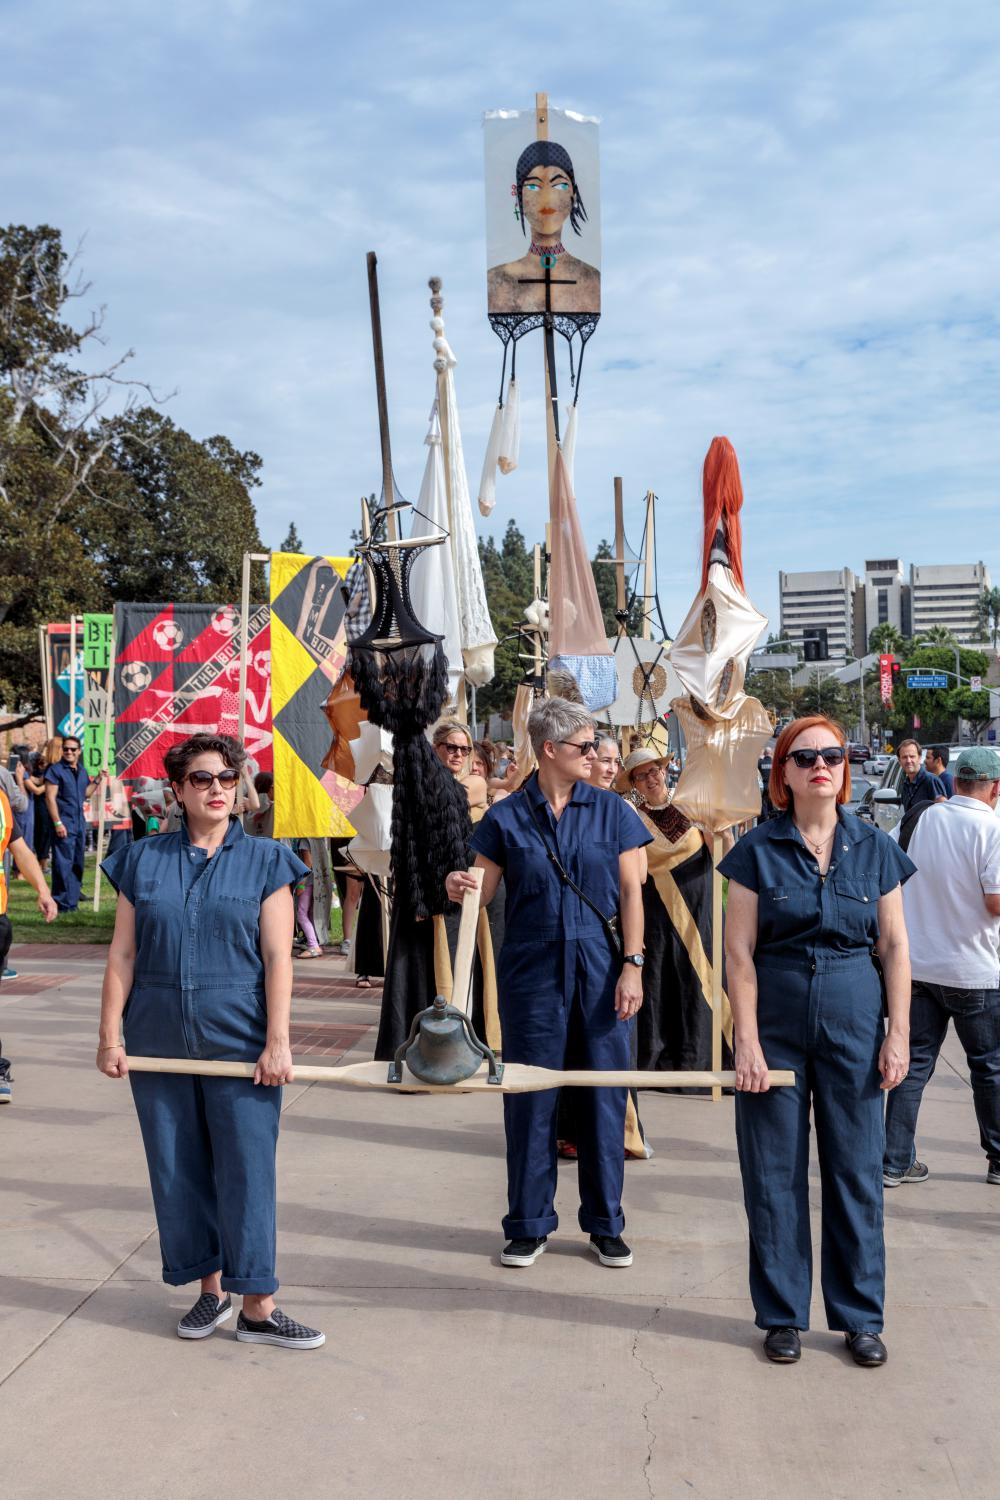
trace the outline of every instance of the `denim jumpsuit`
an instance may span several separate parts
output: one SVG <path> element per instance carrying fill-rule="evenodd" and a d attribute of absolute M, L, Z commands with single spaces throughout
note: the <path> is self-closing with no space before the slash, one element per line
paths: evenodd
<path fill-rule="evenodd" d="M 878 937 L 877 900 L 909 878 L 916 866 L 883 832 L 840 809 L 830 862 L 825 878 L 787 813 L 757 826 L 720 862 L 721 873 L 758 894 L 758 928 L 755 954 L 759 1040 L 769 1068 L 795 1070 L 795 1086 L 736 1095 L 736 1128 L 750 1238 L 750 1288 L 758 1326 L 808 1328 L 812 1281 L 808 1185 L 810 1104 L 815 1122 L 822 1194 L 821 1282 L 829 1328 L 843 1332 L 882 1331 L 885 1273 L 882 1170 L 883 1118 L 878 1057 L 884 1034 L 881 987 L 870 956 Z"/>
<path fill-rule="evenodd" d="M 44 780 L 56 786 L 57 811 L 66 831 L 62 839 L 53 829 L 52 842 L 52 895 L 60 911 L 75 911 L 79 903 L 84 865 L 86 831 L 83 807 L 89 777 L 81 766 L 72 767 L 63 760 L 48 767 Z"/>
<path fill-rule="evenodd" d="M 186 828 L 129 845 L 104 860 L 102 868 L 111 883 L 135 908 L 136 952 L 133 983 L 122 1017 L 126 1052 L 138 1055 L 256 1062 L 267 1039 L 264 970 L 259 941 L 259 906 L 270 894 L 300 877 L 307 867 L 283 845 L 267 839 L 247 837 L 236 819 L 213 857 L 190 843 Z M 129 1075 L 146 1154 L 160 1240 L 164 1282 L 179 1286 L 221 1270 L 224 1290 L 264 1295 L 276 1291 L 276 1194 L 275 1159 L 282 1090 L 243 1079 L 138 1073 Z"/>
<path fill-rule="evenodd" d="M 499 1006 L 504 1061 L 555 1068 L 628 1069 L 634 1021 L 618 1021 L 613 998 L 622 967 L 596 914 L 562 881 L 547 854 L 542 834 L 572 879 L 604 913 L 615 915 L 619 901 L 619 854 L 652 841 L 646 829 L 617 795 L 580 781 L 557 821 L 534 776 L 525 787 L 492 807 L 474 830 L 470 848 L 503 868 L 506 888 L 506 926 L 498 967 Z M 504 1096 L 509 1212 L 502 1222 L 508 1239 L 545 1237 L 559 1225 L 554 1205 L 557 1182 L 556 1130 L 559 1089 Z M 580 1197 L 579 1224 L 586 1233 L 615 1236 L 623 1231 L 624 1130 L 627 1090 L 589 1087 L 578 1091 L 574 1104 Z"/>

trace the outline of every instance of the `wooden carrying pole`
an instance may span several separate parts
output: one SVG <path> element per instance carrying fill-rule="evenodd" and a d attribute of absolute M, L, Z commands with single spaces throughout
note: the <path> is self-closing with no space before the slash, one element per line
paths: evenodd
<path fill-rule="evenodd" d="M 467 872 L 476 882 L 476 888 L 465 892 L 463 898 L 453 975 L 452 1004 L 471 1017 L 473 971 L 479 918 L 481 890 L 485 871 L 481 868 L 472 868 Z"/>
<path fill-rule="evenodd" d="M 623 483 L 621 476 L 614 476 L 615 555 L 615 573 L 616 611 L 619 616 L 623 616 L 626 606 L 624 534 Z M 627 635 L 625 623 L 619 618 L 617 634 L 620 641 Z"/>
<path fill-rule="evenodd" d="M 453 575 L 458 580 L 458 569 L 452 481 L 451 450 L 452 435 L 450 431 L 447 394 L 448 365 L 446 356 L 435 349 L 436 393 L 448 516 L 449 550 Z M 431 294 L 430 303 L 434 319 L 441 321 L 443 338 L 443 311 L 442 280 L 437 276 L 429 278 L 428 284 Z M 460 678 L 456 703 L 456 719 L 463 724 L 469 723 L 469 704 L 465 675 Z M 435 344 L 440 335 L 432 322 Z"/>
<path fill-rule="evenodd" d="M 722 856 L 722 835 L 716 831 L 713 836 L 712 911 L 712 1070 L 721 1070 L 722 1052 L 722 968 L 723 934 L 722 878 L 719 867 Z M 712 1088 L 712 1099 L 717 1102 L 721 1099 L 721 1087 L 715 1083 Z"/>
<path fill-rule="evenodd" d="M 391 509 L 395 504 L 385 372 L 377 272 L 377 258 L 375 252 L 367 252 L 367 264 L 378 414 L 379 423 L 383 487 L 383 502 L 388 509 L 387 524 L 387 539 L 392 542 L 398 540 L 395 510 Z"/>
<path fill-rule="evenodd" d="M 257 554 L 243 553 L 240 613 L 240 650 L 238 692 L 238 721 L 240 742 L 245 744 L 248 661 L 249 657 L 251 568 L 254 562 L 270 563 L 271 553 Z"/>
<path fill-rule="evenodd" d="M 101 773 L 108 773 L 110 757 L 110 742 L 114 693 L 116 642 L 113 628 L 110 637 L 105 707 L 102 730 Z M 94 887 L 93 911 L 100 912 L 101 873 L 101 862 L 103 855 L 108 788 L 99 777 L 98 786 L 99 808 L 98 812 L 97 853 Z"/>
<path fill-rule="evenodd" d="M 550 334 L 543 341 L 543 360 L 546 424 L 546 441 L 550 508 L 553 489 L 557 448 L 554 407 L 550 382 Z M 549 138 L 548 99 L 547 92 L 536 92 L 536 140 L 546 142 Z"/>
<path fill-rule="evenodd" d="M 506 1064 L 501 1085 L 489 1084 L 485 1062 L 480 1072 L 462 1083 L 439 1085 L 424 1083 L 405 1070 L 401 1084 L 386 1083 L 386 1062 L 364 1062 L 332 1067 L 295 1064 L 294 1081 L 298 1083 L 318 1083 L 390 1092 L 425 1093 L 479 1093 L 488 1094 L 536 1092 L 558 1087 L 598 1087 L 631 1088 L 649 1087 L 653 1078 L 657 1089 L 735 1087 L 734 1071 L 664 1071 L 653 1074 L 638 1070 L 615 1071 L 555 1070 L 523 1064 Z M 210 1077 L 253 1078 L 255 1063 L 176 1058 L 130 1057 L 127 1064 L 133 1072 L 156 1072 Z M 772 1087 L 792 1086 L 796 1080 L 793 1071 L 773 1070 L 768 1075 Z"/>

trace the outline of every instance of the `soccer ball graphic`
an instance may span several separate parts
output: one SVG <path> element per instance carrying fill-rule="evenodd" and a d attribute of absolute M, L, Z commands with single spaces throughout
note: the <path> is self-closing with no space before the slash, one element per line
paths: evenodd
<path fill-rule="evenodd" d="M 172 621 L 161 621 L 153 629 L 152 634 L 154 642 L 165 652 L 172 652 L 180 646 L 184 637 L 184 632 L 180 625 Z"/>
<path fill-rule="evenodd" d="M 239 621 L 236 609 L 232 606 L 225 606 L 212 614 L 212 627 L 219 634 L 225 637 L 229 637 L 237 630 Z"/>
<path fill-rule="evenodd" d="M 270 674 L 270 650 L 260 650 L 253 655 L 253 669 L 260 677 L 268 677 Z"/>
<path fill-rule="evenodd" d="M 134 661 L 124 665 L 120 674 L 123 685 L 132 693 L 138 693 L 148 686 L 152 680 L 152 672 L 145 662 Z"/>

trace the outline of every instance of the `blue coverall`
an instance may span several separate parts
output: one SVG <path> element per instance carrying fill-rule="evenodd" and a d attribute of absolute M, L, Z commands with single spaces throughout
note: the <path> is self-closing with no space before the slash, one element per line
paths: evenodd
<path fill-rule="evenodd" d="M 470 847 L 504 869 L 507 923 L 497 969 L 503 1060 L 555 1068 L 628 1069 L 634 1021 L 618 1021 L 613 998 L 622 967 L 596 914 L 563 882 L 545 851 L 542 830 L 570 877 L 602 911 L 613 917 L 619 903 L 619 854 L 652 841 L 646 829 L 617 795 L 580 781 L 557 821 L 535 777 L 522 789 L 494 805 L 474 830 Z M 554 1204 L 557 1181 L 556 1125 L 559 1090 L 504 1095 L 509 1210 L 502 1223 L 508 1239 L 543 1238 L 558 1227 Z M 625 1226 L 622 1203 L 626 1089 L 591 1088 L 578 1090 L 574 1104 L 580 1197 L 579 1224 L 586 1233 L 617 1236 Z"/>
<path fill-rule="evenodd" d="M 72 767 L 64 761 L 58 761 L 47 769 L 44 780 L 55 785 L 58 815 L 66 830 L 65 838 L 53 830 L 52 851 L 52 895 L 60 911 L 75 911 L 79 903 L 84 866 L 85 838 L 86 833 L 83 806 L 89 778 L 82 766 Z"/>
<path fill-rule="evenodd" d="M 101 867 L 111 883 L 135 908 L 136 950 L 133 982 L 122 1019 L 127 1054 L 256 1062 L 266 1040 L 266 1002 L 259 934 L 261 902 L 283 885 L 292 885 L 307 869 L 286 847 L 272 840 L 248 837 L 234 818 L 223 844 L 212 857 L 190 843 L 186 828 L 131 844 L 105 859 Z M 276 1212 L 275 1159 L 282 1090 L 240 1079 L 135 1073 L 129 1075 L 146 1154 L 160 1240 L 164 1282 L 178 1286 L 221 1270 L 224 1290 L 261 1295 L 275 1292 Z"/>
<path fill-rule="evenodd" d="M 884 1034 L 881 986 L 871 956 L 878 937 L 877 901 L 914 874 L 915 866 L 891 838 L 841 808 L 825 877 L 787 812 L 760 825 L 740 839 L 718 867 L 726 877 L 758 894 L 758 927 L 755 954 L 759 1040 L 768 1067 L 795 1071 L 795 1086 L 736 1095 L 736 1129 L 750 1237 L 750 1288 L 758 1327 L 809 1327 L 812 1278 L 808 1185 L 810 1104 L 815 1122 L 822 1191 L 821 1281 L 829 1329 L 847 1332 L 880 1332 L 883 1325 L 885 1270 L 882 1169 L 884 1131 L 878 1057 Z"/>

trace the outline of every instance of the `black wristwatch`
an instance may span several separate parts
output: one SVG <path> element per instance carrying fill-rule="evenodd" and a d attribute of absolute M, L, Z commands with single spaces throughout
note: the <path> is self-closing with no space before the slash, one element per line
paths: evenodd
<path fill-rule="evenodd" d="M 637 968 L 642 968 L 644 965 L 644 956 L 640 953 L 635 954 L 624 955 L 623 959 L 623 963 L 632 965 Z"/>

